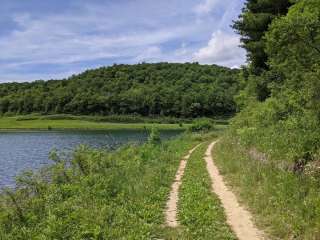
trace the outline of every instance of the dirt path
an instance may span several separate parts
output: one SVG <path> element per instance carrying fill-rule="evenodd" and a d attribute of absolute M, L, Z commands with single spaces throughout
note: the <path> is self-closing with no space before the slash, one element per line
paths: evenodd
<path fill-rule="evenodd" d="M 165 219 L 167 226 L 172 227 L 177 227 L 179 224 L 177 220 L 177 206 L 179 198 L 179 189 L 182 183 L 182 178 L 186 167 L 187 161 L 190 157 L 193 151 L 194 151 L 202 144 L 200 144 L 195 147 L 189 151 L 188 155 L 187 155 L 181 160 L 177 173 L 176 173 L 174 182 L 171 187 L 171 190 L 168 201 L 167 200 L 165 215 Z"/>
<path fill-rule="evenodd" d="M 255 227 L 252 221 L 252 217 L 250 213 L 241 206 L 239 204 L 235 195 L 229 190 L 225 184 L 221 175 L 220 174 L 218 169 L 215 165 L 212 158 L 212 150 L 216 142 L 212 142 L 209 146 L 206 152 L 205 159 L 210 177 L 212 181 L 212 189 L 214 193 L 218 195 L 225 210 L 228 224 L 229 224 L 239 240 L 257 240 L 264 239 L 264 234 Z"/>

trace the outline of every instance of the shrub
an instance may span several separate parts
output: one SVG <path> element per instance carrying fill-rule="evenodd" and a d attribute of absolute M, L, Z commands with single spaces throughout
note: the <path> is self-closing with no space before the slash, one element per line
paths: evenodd
<path fill-rule="evenodd" d="M 157 128 L 153 127 L 151 130 L 150 134 L 148 138 L 148 143 L 153 144 L 157 144 L 161 143 L 161 140 L 159 130 Z"/>
<path fill-rule="evenodd" d="M 208 132 L 214 129 L 214 124 L 213 120 L 209 119 L 198 119 L 194 121 L 194 122 L 189 129 L 192 132 Z"/>

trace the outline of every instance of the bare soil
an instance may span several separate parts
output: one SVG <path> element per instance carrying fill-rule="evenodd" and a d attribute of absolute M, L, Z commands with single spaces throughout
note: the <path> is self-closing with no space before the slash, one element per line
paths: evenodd
<path fill-rule="evenodd" d="M 212 150 L 214 146 L 217 142 L 213 142 L 208 147 L 204 158 L 206 162 L 207 167 L 212 183 L 212 190 L 219 198 L 225 210 L 227 221 L 239 240 L 257 240 L 266 239 L 262 231 L 258 230 L 255 226 L 252 220 L 252 215 L 244 207 L 240 205 L 236 197 L 233 192 L 229 190 L 220 174 L 218 169 L 214 163 L 212 156 Z"/>
<path fill-rule="evenodd" d="M 202 144 L 200 144 L 195 147 L 189 151 L 188 155 L 185 156 L 181 161 L 179 167 L 175 176 L 175 179 L 171 187 L 171 190 L 168 201 L 167 200 L 165 215 L 165 219 L 167 226 L 174 228 L 178 226 L 179 226 L 178 220 L 177 219 L 177 215 L 178 209 L 177 207 L 179 199 L 179 189 L 182 183 L 182 179 L 187 163 L 187 161 L 190 157 L 193 151 L 194 151 Z"/>

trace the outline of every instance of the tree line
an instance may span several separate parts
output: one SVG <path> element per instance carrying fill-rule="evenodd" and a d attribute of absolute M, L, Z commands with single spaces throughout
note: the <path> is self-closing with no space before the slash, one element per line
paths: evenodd
<path fill-rule="evenodd" d="M 38 81 L 22 83 L 10 83 L 0 84 L 0 114 L 27 114 L 31 113 L 54 114 L 109 115 L 134 114 L 145 116 L 157 115 L 161 116 L 186 117 L 229 115 L 235 113 L 236 107 L 233 97 L 237 93 L 239 86 L 237 78 L 239 71 L 213 65 L 201 65 L 197 63 L 176 64 L 170 63 L 149 64 L 143 63 L 135 65 L 115 65 L 87 71 L 63 80 Z"/>

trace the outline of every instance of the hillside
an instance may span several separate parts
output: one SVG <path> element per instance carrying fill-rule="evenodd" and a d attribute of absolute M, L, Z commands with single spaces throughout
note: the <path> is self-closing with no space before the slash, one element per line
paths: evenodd
<path fill-rule="evenodd" d="M 89 115 L 134 114 L 145 116 L 156 115 L 178 117 L 191 117 L 225 115 L 233 114 L 236 108 L 233 98 L 239 88 L 237 79 L 238 71 L 214 65 L 200 65 L 196 63 L 176 64 L 167 63 L 147 64 L 143 63 L 136 65 L 116 65 L 87 71 L 64 80 L 36 81 L 29 83 L 10 83 L 0 84 L 0 114 L 25 114 L 32 113 L 55 114 L 63 113 Z"/>

